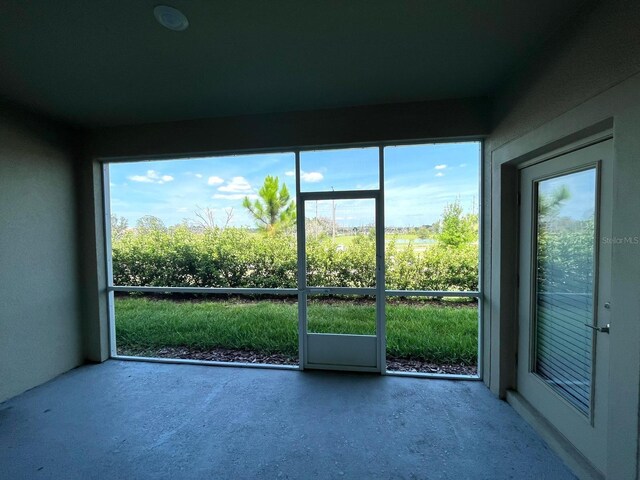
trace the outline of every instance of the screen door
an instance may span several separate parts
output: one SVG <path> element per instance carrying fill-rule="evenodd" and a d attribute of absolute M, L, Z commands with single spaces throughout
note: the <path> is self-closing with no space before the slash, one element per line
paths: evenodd
<path fill-rule="evenodd" d="M 381 372 L 384 358 L 384 255 L 382 197 L 379 187 L 380 149 L 365 148 L 311 152 L 301 152 L 297 167 L 298 285 L 301 363 L 303 368 L 347 370 Z M 361 165 L 362 176 L 350 178 L 345 176 L 344 161 Z M 328 182 L 303 182 L 314 178 L 310 172 Z"/>

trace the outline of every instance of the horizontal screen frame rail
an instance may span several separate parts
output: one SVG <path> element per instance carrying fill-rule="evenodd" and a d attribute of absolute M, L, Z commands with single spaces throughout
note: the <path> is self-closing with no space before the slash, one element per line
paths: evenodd
<path fill-rule="evenodd" d="M 307 295 L 340 294 L 375 295 L 376 291 L 375 287 L 308 287 L 302 290 L 295 288 L 249 288 L 205 287 L 169 287 L 147 286 L 107 286 L 107 292 L 135 292 L 158 293 L 191 293 L 214 294 L 262 295 L 285 295 L 294 296 L 300 293 L 306 293 Z M 480 298 L 482 293 L 475 291 L 442 291 L 420 290 L 385 290 L 385 297 L 415 297 L 419 296 L 428 297 L 457 297 Z"/>
<path fill-rule="evenodd" d="M 329 295 L 351 295 L 374 296 L 378 293 L 376 287 L 308 287 L 300 292 L 304 293 L 308 296 Z"/>
<path fill-rule="evenodd" d="M 145 286 L 109 286 L 106 290 L 114 292 L 133 292 L 156 293 L 191 293 L 214 294 L 258 295 L 262 294 L 267 295 L 283 295 L 296 296 L 299 292 L 297 288 L 236 288 L 214 287 L 167 287 Z"/>
<path fill-rule="evenodd" d="M 414 297 L 418 296 L 431 297 L 458 297 L 479 298 L 482 296 L 480 292 L 476 291 L 441 291 L 419 290 L 385 290 L 385 296 L 390 297 L 399 296 Z"/>
<path fill-rule="evenodd" d="M 263 363 L 234 362 L 226 361 L 218 361 L 195 359 L 167 358 L 163 357 L 151 357 L 137 356 L 119 355 L 111 355 L 111 359 L 123 361 L 131 361 L 155 363 L 174 364 L 202 365 L 211 366 L 232 367 L 255 368 L 261 368 L 281 370 L 300 371 L 299 365 L 290 365 Z"/>
<path fill-rule="evenodd" d="M 334 191 L 318 191 L 300 192 L 299 196 L 301 203 L 309 201 L 338 200 L 355 200 L 359 199 L 368 200 L 375 199 L 380 196 L 380 190 L 336 190 Z"/>

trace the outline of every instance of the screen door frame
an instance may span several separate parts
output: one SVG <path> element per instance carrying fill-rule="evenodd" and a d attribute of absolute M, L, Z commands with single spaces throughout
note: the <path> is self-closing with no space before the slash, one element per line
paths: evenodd
<path fill-rule="evenodd" d="M 370 190 L 355 190 L 308 192 L 301 192 L 300 182 L 301 176 L 300 151 L 296 151 L 296 187 L 298 270 L 298 309 L 300 369 L 322 369 L 373 372 L 383 373 L 386 369 L 385 287 L 384 196 L 382 187 L 384 176 L 383 146 L 378 149 L 379 188 Z M 354 200 L 357 199 L 375 200 L 375 238 L 376 242 L 375 271 L 376 285 L 372 288 L 365 288 L 310 286 L 307 283 L 306 234 L 305 227 L 305 202 L 327 200 Z M 375 297 L 376 329 L 375 335 L 360 335 L 309 333 L 308 328 L 307 300 L 311 294 L 341 295 L 363 295 Z"/>

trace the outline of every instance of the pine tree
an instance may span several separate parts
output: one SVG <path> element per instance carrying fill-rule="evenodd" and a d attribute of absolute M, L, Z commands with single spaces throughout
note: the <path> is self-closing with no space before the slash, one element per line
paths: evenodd
<path fill-rule="evenodd" d="M 295 223 L 296 215 L 296 206 L 289 193 L 288 189 L 284 183 L 280 186 L 278 177 L 267 176 L 264 181 L 263 185 L 258 192 L 259 199 L 257 199 L 252 203 L 249 198 L 245 196 L 243 203 L 243 207 L 249 211 L 255 220 L 257 227 L 269 233 L 273 233 L 284 228 L 291 226 Z"/>

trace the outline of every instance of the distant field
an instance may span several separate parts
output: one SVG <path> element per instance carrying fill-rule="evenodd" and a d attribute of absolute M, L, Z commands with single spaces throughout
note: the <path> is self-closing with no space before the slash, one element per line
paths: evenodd
<path fill-rule="evenodd" d="M 116 299 L 116 333 L 118 348 L 130 355 L 151 355 L 164 347 L 217 348 L 242 349 L 296 356 L 298 347 L 297 303 L 273 300 L 249 302 L 227 301 L 178 301 L 128 297 Z M 441 364 L 449 363 L 473 365 L 477 362 L 478 328 L 477 308 L 473 306 L 447 305 L 426 303 L 417 305 L 403 304 L 387 304 L 387 354 L 395 357 L 416 359 Z M 327 333 L 375 334 L 375 310 L 373 305 L 342 302 L 333 303 L 311 302 L 308 307 L 310 332 Z"/>
<path fill-rule="evenodd" d="M 414 234 L 385 234 L 385 243 L 388 244 L 393 240 L 397 241 L 395 247 L 399 250 L 406 249 L 410 244 L 416 252 L 421 252 L 427 249 L 431 245 L 436 243 L 431 240 L 421 238 Z M 357 235 L 336 235 L 335 240 L 336 244 L 348 247 L 352 244 Z"/>
<path fill-rule="evenodd" d="M 422 240 L 415 234 L 392 234 L 386 233 L 385 235 L 386 241 L 389 241 L 393 239 L 398 240 L 411 241 Z"/>

